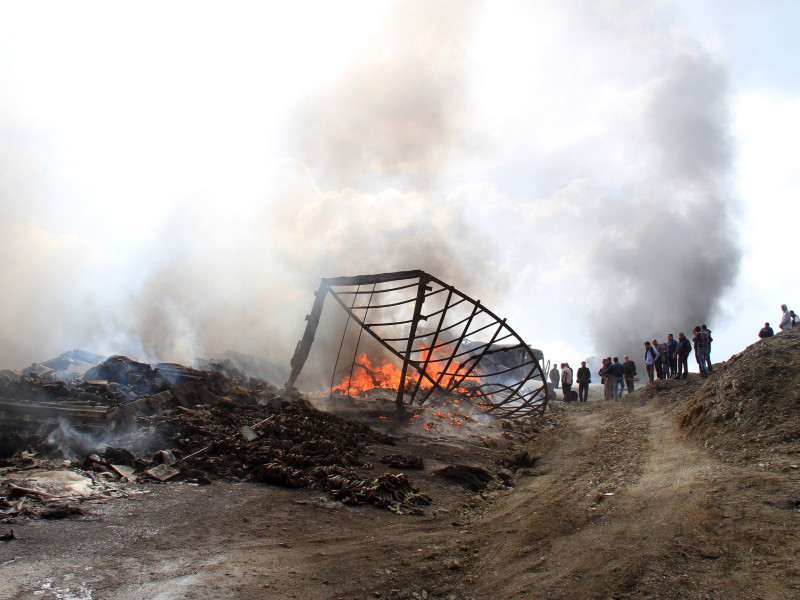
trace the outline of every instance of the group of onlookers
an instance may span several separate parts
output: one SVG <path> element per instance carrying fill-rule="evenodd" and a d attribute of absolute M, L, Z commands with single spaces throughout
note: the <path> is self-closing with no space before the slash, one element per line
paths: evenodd
<path fill-rule="evenodd" d="M 786 331 L 800 326 L 800 318 L 796 315 L 794 310 L 789 310 L 786 304 L 782 304 L 781 309 L 783 312 L 779 327 L 781 331 Z M 768 321 L 759 333 L 759 338 L 763 339 L 774 335 L 774 332 Z"/>
<path fill-rule="evenodd" d="M 688 374 L 688 357 L 692 353 L 693 343 L 695 356 L 702 377 L 706 378 L 713 370 L 710 355 L 713 338 L 706 324 L 694 327 L 692 342 L 687 338 L 684 332 L 680 332 L 676 340 L 671 332 L 667 337 L 667 341 L 659 344 L 657 339 L 644 342 L 644 360 L 649 381 L 653 382 L 655 378 L 662 379 L 671 378 L 686 379 Z"/>
<path fill-rule="evenodd" d="M 609 401 L 612 397 L 616 402 L 623 393 L 626 386 L 629 393 L 633 392 L 634 388 L 634 379 L 637 373 L 635 363 L 626 355 L 623 362 L 621 364 L 618 357 L 607 357 L 603 359 L 601 368 L 599 369 L 598 374 L 604 387 L 604 398 Z"/>
<path fill-rule="evenodd" d="M 644 342 L 644 360 L 648 381 L 652 382 L 656 379 L 686 379 L 688 372 L 688 359 L 693 350 L 702 378 L 706 378 L 713 370 L 710 356 L 713 339 L 707 324 L 695 326 L 691 342 L 682 331 L 676 339 L 671 332 L 667 336 L 667 340 L 661 343 L 656 339 Z M 619 357 L 607 357 L 602 360 L 602 366 L 597 372 L 604 387 L 604 398 L 618 400 L 627 387 L 628 394 L 634 392 L 634 381 L 637 375 L 636 364 L 625 355 L 623 362 L 619 362 Z M 550 381 L 557 390 L 561 384 L 565 401 L 572 401 L 573 372 L 568 363 L 560 363 L 561 374 L 554 363 L 549 373 Z M 586 402 L 588 398 L 588 387 L 591 382 L 591 373 L 584 360 L 573 377 L 578 385 L 577 401 Z M 800 326 L 800 318 L 784 304 L 781 308 L 783 312 L 779 327 L 784 331 Z M 759 333 L 760 338 L 772 337 L 774 333 L 768 322 Z"/>

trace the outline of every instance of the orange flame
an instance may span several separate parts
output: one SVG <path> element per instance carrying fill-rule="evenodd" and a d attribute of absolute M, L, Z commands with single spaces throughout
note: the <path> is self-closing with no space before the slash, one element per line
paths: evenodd
<path fill-rule="evenodd" d="M 372 360 L 362 351 L 357 356 L 351 378 L 349 373 L 344 376 L 339 384 L 334 387 L 332 391 L 357 395 L 371 390 L 378 389 L 396 390 L 400 387 L 401 369 L 393 363 L 384 358 Z M 440 381 L 442 386 L 446 387 L 451 380 L 459 379 L 467 373 L 468 369 L 455 359 L 448 365 L 446 361 L 428 363 L 425 367 L 425 373 L 435 381 Z M 423 345 L 418 359 L 420 364 L 424 365 L 426 360 L 436 360 L 448 357 L 442 354 L 442 348 L 438 349 L 431 354 L 430 348 Z M 406 380 L 406 390 L 414 387 L 419 376 L 413 369 L 409 369 Z M 423 376 L 420 389 L 429 389 L 433 386 L 430 380 Z M 479 378 L 473 372 L 463 380 L 477 383 Z M 458 389 L 463 391 L 463 386 Z"/>

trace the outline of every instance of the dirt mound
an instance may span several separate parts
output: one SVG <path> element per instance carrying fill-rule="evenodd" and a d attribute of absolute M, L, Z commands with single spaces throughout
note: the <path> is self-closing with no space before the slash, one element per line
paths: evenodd
<path fill-rule="evenodd" d="M 790 454 L 800 452 L 800 330 L 794 330 L 757 342 L 719 366 L 686 405 L 680 416 L 680 424 L 683 431 L 706 441 L 707 447 L 736 452 L 741 460 L 758 460 L 786 467 Z"/>

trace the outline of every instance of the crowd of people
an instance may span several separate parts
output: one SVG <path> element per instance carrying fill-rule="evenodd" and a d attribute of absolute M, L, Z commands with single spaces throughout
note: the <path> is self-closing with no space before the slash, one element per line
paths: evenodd
<path fill-rule="evenodd" d="M 656 339 L 644 342 L 644 351 L 643 360 L 649 383 L 657 379 L 686 379 L 688 374 L 688 360 L 693 351 L 702 378 L 706 378 L 714 371 L 711 359 L 711 346 L 713 339 L 706 323 L 693 328 L 691 342 L 684 332 L 679 332 L 676 339 L 672 333 L 668 334 L 666 341 L 660 342 Z M 637 373 L 636 363 L 625 356 L 622 363 L 618 357 L 605 357 L 597 373 L 604 388 L 604 399 L 617 401 L 625 391 L 632 394 Z M 574 380 L 578 385 L 578 393 L 573 395 L 573 372 L 568 363 L 560 363 L 561 373 L 554 363 L 549 373 L 550 381 L 557 390 L 561 385 L 564 400 L 568 402 L 575 400 L 579 402 L 586 402 L 588 398 L 588 387 L 592 380 L 590 370 L 584 360 L 574 375 Z M 800 326 L 800 318 L 784 304 L 780 307 L 783 312 L 779 327 L 784 331 Z M 759 332 L 759 338 L 773 337 L 774 333 L 768 322 Z"/>

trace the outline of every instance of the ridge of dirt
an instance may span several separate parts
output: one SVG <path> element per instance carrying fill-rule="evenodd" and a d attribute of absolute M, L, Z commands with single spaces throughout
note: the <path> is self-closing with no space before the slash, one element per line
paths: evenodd
<path fill-rule="evenodd" d="M 740 463 L 757 464 L 764 468 L 783 470 L 800 468 L 800 329 L 795 329 L 757 342 L 727 361 L 716 366 L 716 370 L 687 403 L 680 416 L 680 425 L 687 435 L 702 441 L 721 455 Z"/>

